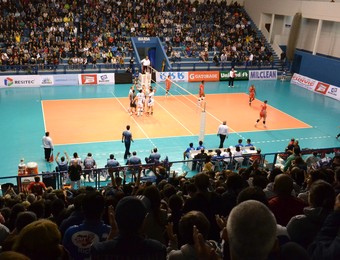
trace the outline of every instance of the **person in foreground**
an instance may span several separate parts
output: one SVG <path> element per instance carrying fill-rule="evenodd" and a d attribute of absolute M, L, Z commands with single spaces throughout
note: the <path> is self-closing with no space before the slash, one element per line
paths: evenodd
<path fill-rule="evenodd" d="M 277 224 L 274 216 L 267 206 L 261 202 L 253 200 L 247 200 L 234 207 L 228 218 L 226 228 L 226 242 L 229 246 L 230 259 L 282 259 L 309 259 L 306 250 L 294 242 L 288 242 L 280 247 L 277 238 Z"/>
<path fill-rule="evenodd" d="M 172 229 L 173 228 L 172 224 L 168 225 L 167 229 L 169 240 L 169 244 L 168 251 L 170 251 L 167 258 L 168 260 L 191 259 L 198 259 L 200 256 L 195 244 L 195 231 L 199 230 L 199 232 L 202 236 L 203 242 L 202 246 L 206 247 L 215 251 L 216 257 L 221 257 L 221 252 L 218 247 L 216 242 L 212 240 L 207 240 L 208 234 L 209 234 L 210 222 L 202 212 L 198 211 L 190 211 L 183 216 L 180 220 L 179 225 L 179 235 L 183 244 L 179 249 L 178 240 L 177 236 L 173 234 Z"/>
<path fill-rule="evenodd" d="M 103 242 L 94 243 L 91 248 L 91 259 L 138 259 L 142 260 L 144 259 L 157 260 L 166 259 L 166 247 L 158 241 L 152 239 L 148 239 L 143 236 L 143 225 L 147 212 L 148 199 L 143 196 L 136 197 L 134 196 L 128 196 L 121 199 L 118 203 L 115 210 L 111 206 L 109 210 L 110 220 L 112 229 L 108 240 Z"/>
<path fill-rule="evenodd" d="M 340 195 L 336 196 L 336 200 L 333 213 L 330 214 L 326 219 L 320 231 L 313 242 L 308 249 L 308 252 L 312 260 L 313 259 L 340 259 L 340 235 L 338 231 L 340 227 Z"/>

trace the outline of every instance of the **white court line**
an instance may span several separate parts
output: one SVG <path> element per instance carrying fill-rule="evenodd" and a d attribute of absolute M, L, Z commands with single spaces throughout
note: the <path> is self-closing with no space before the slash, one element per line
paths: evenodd
<path fill-rule="evenodd" d="M 46 131 L 46 124 L 44 111 L 43 100 L 40 100 L 42 110 L 42 114 L 44 126 L 44 130 Z"/>
<path fill-rule="evenodd" d="M 194 104 L 196 108 L 199 108 L 202 112 L 202 107 L 198 106 L 196 102 L 193 101 L 189 98 L 187 97 L 190 95 L 193 96 L 197 99 L 197 97 L 193 94 L 188 91 L 181 86 L 175 82 L 174 81 L 176 87 L 177 86 L 185 90 L 189 95 L 183 95 L 182 93 L 176 90 L 176 92 L 182 94 L 179 96 L 182 96 L 186 98 L 189 101 Z M 211 116 L 213 118 L 220 123 L 223 121 L 212 114 L 206 110 L 204 111 Z M 192 109 L 192 106 L 188 106 L 187 103 L 184 102 L 178 98 L 177 99 L 177 95 L 173 95 L 170 93 L 171 96 L 176 97 L 176 99 L 180 102 L 184 104 Z M 228 128 L 243 139 L 244 139 L 244 137 L 232 128 L 228 126 Z M 158 86 L 160 86 L 160 88 L 165 89 L 165 88 L 156 82 L 153 82 Z M 206 98 L 204 100 L 206 103 Z"/>
<path fill-rule="evenodd" d="M 95 97 L 93 98 L 80 98 L 64 99 L 53 99 L 43 100 L 46 101 L 60 101 L 58 102 L 65 101 L 73 101 L 88 100 L 93 100 L 100 99 L 98 100 L 105 99 L 112 99 L 112 97 Z"/>
<path fill-rule="evenodd" d="M 155 103 L 156 103 L 164 110 L 176 121 L 185 129 L 192 135 L 196 135 L 193 133 L 186 127 L 176 118 L 164 107 L 158 102 L 155 101 Z"/>
<path fill-rule="evenodd" d="M 157 147 L 156 146 L 154 143 L 144 130 L 134 117 L 131 117 L 135 123 L 142 132 L 150 142 L 153 146 L 153 147 Z M 126 112 L 127 114 L 128 112 L 128 111 L 124 105 L 120 102 L 119 97 L 118 99 L 112 91 L 111 93 L 113 96 L 124 109 Z"/>
<path fill-rule="evenodd" d="M 313 128 L 311 125 L 307 124 L 303 121 L 298 119 L 290 114 L 289 114 L 285 112 L 280 109 L 277 108 L 270 105 L 267 106 L 270 107 L 279 111 L 284 114 L 289 116 L 302 123 L 307 125 L 311 128 Z M 285 129 L 283 128 L 283 130 L 287 130 Z M 304 126 L 303 128 L 305 128 Z"/>
<path fill-rule="evenodd" d="M 109 140 L 105 141 L 96 141 L 88 142 L 76 143 L 58 144 L 54 146 L 61 146 L 76 145 L 89 144 L 96 143 L 100 143 L 115 142 L 115 141 L 119 142 L 119 140 Z M 313 140 L 320 139 L 333 138 L 333 136 L 328 135 L 324 136 L 306 137 L 296 137 L 295 139 L 300 141 L 301 140 Z M 265 143 L 278 142 L 276 143 L 283 142 L 288 142 L 292 139 L 289 138 L 287 139 L 268 140 L 264 141 L 257 141 L 253 142 L 254 144 L 259 143 Z M 183 136 L 174 136 L 158 137 L 157 139 L 169 138 L 190 137 L 192 136 L 190 135 L 187 135 Z M 138 140 L 142 140 L 145 138 L 141 138 L 139 139 L 135 139 Z M 206 135 L 211 135 L 215 136 L 215 134 L 208 134 Z"/>

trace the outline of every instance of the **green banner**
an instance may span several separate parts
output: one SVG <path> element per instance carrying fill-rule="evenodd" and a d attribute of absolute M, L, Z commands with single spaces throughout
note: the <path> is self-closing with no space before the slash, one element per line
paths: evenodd
<path fill-rule="evenodd" d="M 235 80 L 248 80 L 249 78 L 249 72 L 246 70 L 238 70 L 237 69 L 236 74 Z M 220 81 L 228 81 L 229 79 L 229 70 L 228 72 L 224 71 L 223 70 L 220 74 Z"/>

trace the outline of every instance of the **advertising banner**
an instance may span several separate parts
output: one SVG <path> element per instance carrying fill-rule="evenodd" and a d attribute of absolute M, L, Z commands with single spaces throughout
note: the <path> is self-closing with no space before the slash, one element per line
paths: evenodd
<path fill-rule="evenodd" d="M 54 83 L 55 86 L 67 86 L 72 85 L 70 86 L 79 85 L 78 79 L 78 75 L 76 74 L 55 74 L 57 75 L 53 75 Z"/>
<path fill-rule="evenodd" d="M 313 79 L 306 77 L 296 73 L 294 73 L 291 79 L 291 83 L 309 90 L 312 91 L 313 91 L 316 85 L 317 85 L 317 81 Z"/>
<path fill-rule="evenodd" d="M 39 87 L 41 82 L 40 81 L 40 76 L 38 75 L 14 75 L 10 76 L 0 76 L 0 87 L 5 88 L 24 87 Z"/>
<path fill-rule="evenodd" d="M 324 95 L 329 97 L 340 101 L 340 88 L 326 83 L 321 82 L 299 74 L 295 73 L 291 79 L 291 83 L 304 88 L 310 91 L 312 91 L 319 94 Z"/>
<path fill-rule="evenodd" d="M 248 80 L 249 76 L 249 72 L 245 70 L 236 70 L 238 71 L 234 70 L 236 71 L 236 75 L 235 80 Z M 228 81 L 229 79 L 229 77 L 230 71 L 222 71 L 220 74 L 220 81 Z"/>
<path fill-rule="evenodd" d="M 340 101 L 340 87 L 335 86 L 331 85 L 330 85 L 325 94 L 327 96 L 337 100 Z"/>
<path fill-rule="evenodd" d="M 94 85 L 98 84 L 97 74 L 78 74 L 79 85 Z"/>
<path fill-rule="evenodd" d="M 199 82 L 204 80 L 204 81 L 208 82 L 219 81 L 220 79 L 220 72 L 218 71 L 197 71 L 193 72 L 188 72 L 188 81 L 191 82 Z"/>
<path fill-rule="evenodd" d="M 277 70 L 249 70 L 249 80 L 277 80 Z"/>
<path fill-rule="evenodd" d="M 53 86 L 54 84 L 54 77 L 51 75 L 41 75 L 40 78 L 40 85 L 43 86 Z"/>
<path fill-rule="evenodd" d="M 99 84 L 115 84 L 115 74 L 113 73 L 101 73 L 97 74 L 98 85 Z"/>
<path fill-rule="evenodd" d="M 164 82 L 166 78 L 170 75 L 172 81 L 177 82 L 188 82 L 188 72 L 156 72 L 156 82 Z"/>

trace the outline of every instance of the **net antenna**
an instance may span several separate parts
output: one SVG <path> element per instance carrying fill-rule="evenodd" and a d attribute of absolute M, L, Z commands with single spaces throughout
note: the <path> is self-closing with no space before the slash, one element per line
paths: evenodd
<path fill-rule="evenodd" d="M 183 96 L 187 99 L 188 103 L 193 103 L 196 108 L 200 111 L 200 119 L 199 126 L 200 124 L 199 130 L 198 141 L 204 141 L 206 124 L 206 107 L 207 103 L 205 99 L 201 99 L 197 97 L 197 93 L 196 95 L 190 92 L 186 89 L 179 85 L 178 83 L 171 80 L 172 85 L 177 87 L 177 88 L 182 91 L 175 90 L 179 95 L 183 95 L 183 93 L 184 93 L 188 94 Z M 154 73 L 161 73 L 155 69 L 151 67 L 149 67 L 151 72 L 150 77 L 150 81 L 155 84 L 157 88 L 161 89 L 165 90 L 165 87 L 156 82 L 157 81 L 152 80 L 151 74 Z M 170 72 L 163 72 L 166 74 L 172 73 Z"/>
<path fill-rule="evenodd" d="M 198 141 L 204 141 L 205 134 L 206 120 L 206 103 L 204 100 L 203 105 L 203 107 L 201 111 L 200 122 L 200 129 Z"/>

